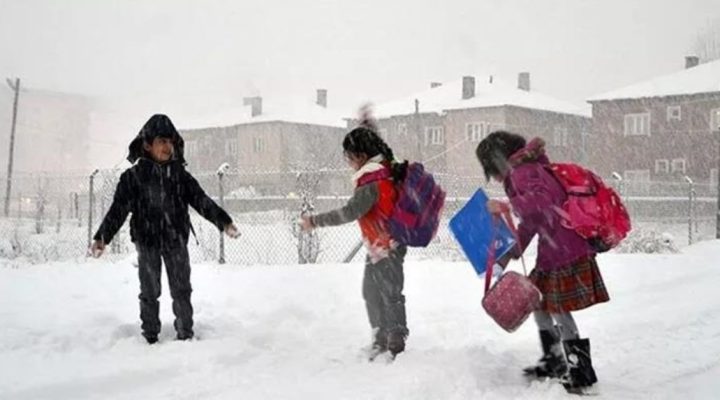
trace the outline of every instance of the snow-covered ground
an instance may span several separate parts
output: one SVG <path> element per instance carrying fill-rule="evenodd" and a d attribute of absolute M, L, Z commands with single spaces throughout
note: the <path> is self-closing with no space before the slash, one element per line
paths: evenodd
<path fill-rule="evenodd" d="M 406 267 L 406 292 L 410 333 L 407 351 L 391 364 L 364 361 L 360 349 L 370 341 L 360 289 L 362 264 L 343 265 L 255 267 L 194 265 L 193 276 L 198 341 L 174 342 L 169 294 L 165 287 L 162 300 L 163 333 L 160 345 L 147 346 L 139 335 L 136 270 L 130 258 L 119 262 L 57 263 L 21 266 L 0 261 L 0 399 L 512 399 L 574 398 L 555 383 L 526 382 L 518 371 L 538 358 L 539 348 L 532 320 L 514 334 L 504 333 L 481 310 L 482 282 L 465 263 L 410 261 Z M 716 399 L 720 389 L 720 242 L 712 241 L 685 248 L 681 255 L 601 255 L 600 262 L 613 301 L 576 314 L 582 335 L 590 336 L 601 399 Z"/>

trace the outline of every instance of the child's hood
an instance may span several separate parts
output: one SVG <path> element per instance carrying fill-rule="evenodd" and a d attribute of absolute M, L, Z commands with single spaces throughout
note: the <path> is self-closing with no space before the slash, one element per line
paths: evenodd
<path fill-rule="evenodd" d="M 533 139 L 523 148 L 512 154 L 508 159 L 509 163 L 513 168 L 526 163 L 536 162 L 544 165 L 549 163 L 549 159 L 546 154 L 545 149 L 546 144 L 544 140 L 538 137 Z"/>
<path fill-rule="evenodd" d="M 155 114 L 146 122 L 138 134 L 133 140 L 128 147 L 129 151 L 127 159 L 132 165 L 140 158 L 144 156 L 145 152 L 143 146 L 143 142 L 151 142 L 158 137 L 171 138 L 174 142 L 174 150 L 173 159 L 178 161 L 182 164 L 185 164 L 184 153 L 184 141 L 172 122 L 169 117 L 163 114 Z"/>
<path fill-rule="evenodd" d="M 537 176 L 539 170 L 544 169 L 544 166 L 549 164 L 550 162 L 545 152 L 545 143 L 543 139 L 539 138 L 534 138 L 523 148 L 514 153 L 507 159 L 511 167 L 510 171 L 505 175 L 503 183 L 506 191 L 514 192 L 514 185 L 526 182 L 531 176 Z"/>

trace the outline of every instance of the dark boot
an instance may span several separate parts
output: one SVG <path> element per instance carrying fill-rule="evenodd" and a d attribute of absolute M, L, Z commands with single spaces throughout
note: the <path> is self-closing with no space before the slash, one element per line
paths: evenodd
<path fill-rule="evenodd" d="M 547 330 L 540 330 L 539 332 L 543 355 L 536 365 L 528 367 L 523 370 L 524 374 L 528 376 L 540 378 L 558 378 L 562 376 L 567 372 L 567 368 L 561 344 L 558 336 L 552 332 Z"/>
<path fill-rule="evenodd" d="M 177 333 L 176 338 L 176 340 L 181 341 L 188 341 L 193 339 L 194 338 L 194 334 L 190 333 L 191 334 L 185 334 Z"/>
<path fill-rule="evenodd" d="M 576 339 L 563 342 L 567 358 L 569 368 L 567 373 L 564 378 L 564 385 L 567 390 L 571 391 L 588 387 L 597 382 L 597 378 L 591 362 L 590 345 L 589 339 Z"/>
<path fill-rule="evenodd" d="M 157 343 L 158 341 L 158 336 L 156 335 L 149 334 L 143 333 L 143 337 L 146 339 L 147 343 L 151 345 Z"/>
<path fill-rule="evenodd" d="M 372 344 L 368 352 L 368 360 L 373 361 L 380 355 L 388 351 L 388 346 L 387 342 L 388 338 L 387 334 L 385 330 L 381 328 L 373 328 Z"/>
<path fill-rule="evenodd" d="M 372 349 L 379 352 L 383 352 L 388 350 L 388 336 L 386 331 L 382 328 L 375 328 L 373 331 L 373 336 Z"/>
<path fill-rule="evenodd" d="M 387 347 L 393 357 L 400 353 L 404 351 L 405 347 L 405 343 L 406 335 L 403 331 L 399 330 L 392 330 L 388 335 Z"/>

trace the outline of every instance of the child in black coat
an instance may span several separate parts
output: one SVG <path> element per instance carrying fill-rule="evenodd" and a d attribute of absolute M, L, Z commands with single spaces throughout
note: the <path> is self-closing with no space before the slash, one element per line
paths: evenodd
<path fill-rule="evenodd" d="M 183 140 L 168 117 L 158 113 L 150 118 L 130 145 L 128 160 L 135 164 L 123 173 L 117 186 L 113 202 L 94 238 L 91 250 L 94 256 L 99 257 L 131 213 L 130 230 L 131 238 L 137 249 L 140 286 L 140 315 L 142 322 L 142 334 L 150 345 L 157 342 L 161 326 L 159 315 L 159 300 L 161 289 L 161 260 L 164 260 L 176 319 L 174 323 L 178 341 L 193 338 L 193 309 L 191 303 L 190 265 L 187 244 L 189 233 L 192 228 L 188 211 L 188 205 L 231 237 L 235 238 L 240 235 L 230 216 L 206 195 L 198 183 L 184 167 Z"/>

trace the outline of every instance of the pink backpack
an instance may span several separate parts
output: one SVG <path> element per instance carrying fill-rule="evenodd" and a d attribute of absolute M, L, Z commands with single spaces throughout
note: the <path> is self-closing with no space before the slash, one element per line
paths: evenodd
<path fill-rule="evenodd" d="M 618 194 L 604 183 L 599 177 L 590 171 L 578 165 L 570 163 L 566 164 L 551 164 L 548 168 L 562 186 L 568 197 L 562 207 L 555 207 L 555 211 L 560 215 L 562 226 L 573 230 L 588 241 L 597 252 L 605 252 L 617 246 L 627 235 L 631 229 L 630 217 Z"/>
<path fill-rule="evenodd" d="M 513 271 L 505 272 L 494 285 L 490 286 L 495 260 L 495 253 L 493 248 L 488 259 L 488 263 L 485 275 L 485 293 L 482 302 L 482 306 L 490 317 L 507 332 L 512 332 L 522 325 L 532 312 L 539 308 L 542 300 L 542 294 L 527 276 L 527 272 L 523 275 Z M 504 212 L 504 216 L 508 225 L 517 239 L 517 230 L 508 212 Z M 525 271 L 525 263 L 522 259 L 523 268 Z M 519 246 L 520 241 L 515 239 Z"/>

